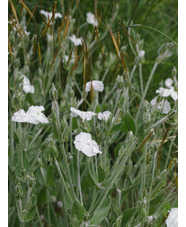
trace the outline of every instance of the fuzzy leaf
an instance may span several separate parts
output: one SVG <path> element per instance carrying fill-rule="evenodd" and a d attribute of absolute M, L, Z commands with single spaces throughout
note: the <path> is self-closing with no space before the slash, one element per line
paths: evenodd
<path fill-rule="evenodd" d="M 75 217 L 76 215 L 79 220 L 83 219 L 83 218 L 85 215 L 87 211 L 85 209 L 78 200 L 76 200 L 73 205 L 72 209 L 72 213 Z"/>
<path fill-rule="evenodd" d="M 105 200 L 105 201 L 96 213 L 97 214 L 94 214 L 90 221 L 90 225 L 96 225 L 96 226 L 100 224 L 101 224 L 102 220 L 107 216 L 110 208 L 111 202 L 111 201 L 110 197 Z"/>
<path fill-rule="evenodd" d="M 51 165 L 48 167 L 47 174 L 47 184 L 48 186 L 52 186 L 54 183 L 54 170 L 53 165 Z"/>
<path fill-rule="evenodd" d="M 123 227 L 133 216 L 134 218 L 135 213 L 138 211 L 139 207 L 133 207 L 135 208 L 131 208 L 124 210 L 123 214 L 122 225 Z"/>

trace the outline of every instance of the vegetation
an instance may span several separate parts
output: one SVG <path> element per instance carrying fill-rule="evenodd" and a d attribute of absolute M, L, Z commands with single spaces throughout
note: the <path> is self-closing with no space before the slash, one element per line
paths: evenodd
<path fill-rule="evenodd" d="M 169 0 L 154 1 L 144 0 L 131 1 L 127 0 L 111 1 L 66 1 L 62 0 L 54 1 L 40 0 L 22 1 L 9 0 L 9 36 L 8 40 L 9 54 L 9 85 L 8 89 L 9 107 L 9 202 L 9 226 L 111 226 L 115 227 L 130 226 L 166 226 L 165 221 L 171 208 L 177 207 L 177 192 L 178 188 L 177 165 L 177 152 L 178 148 L 177 133 L 177 14 L 177 1 Z M 90 134 L 102 153 L 89 157 L 74 143 L 81 132 Z M 104 91 L 98 92 L 91 82 L 90 92 L 86 92 L 86 83 L 95 80 L 104 82 Z M 87 19 L 88 11 L 95 15 L 95 19 L 90 23 Z M 81 119 L 88 114 L 80 111 L 97 113 L 89 119 Z M 98 114 L 110 110 L 110 115 L 101 119 Z M 78 109 L 79 116 L 74 117 L 70 107 Z M 70 37 L 74 34 L 80 39 L 73 42 Z M 165 82 L 168 77 L 172 80 L 170 86 Z M 43 106 L 40 110 L 31 106 Z M 25 111 L 20 117 L 20 109 Z M 156 96 L 155 105 L 151 102 Z"/>

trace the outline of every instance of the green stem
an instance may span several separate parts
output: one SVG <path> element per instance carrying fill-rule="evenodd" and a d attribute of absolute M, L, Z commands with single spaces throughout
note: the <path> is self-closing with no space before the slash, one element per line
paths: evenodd
<path fill-rule="evenodd" d="M 65 162 L 65 166 L 67 170 L 68 177 L 70 182 L 71 189 L 75 200 L 76 198 L 77 200 L 74 190 L 72 180 L 69 167 L 67 160 L 65 149 L 63 144 L 60 144 L 60 145 L 62 152 Z"/>
<path fill-rule="evenodd" d="M 19 141 L 19 159 L 20 159 L 19 163 L 21 163 L 21 167 L 23 170 L 24 167 L 23 162 L 22 147 L 22 140 L 23 142 L 22 137 L 24 135 L 21 135 L 21 128 L 20 123 L 18 123 L 18 127 Z"/>
<path fill-rule="evenodd" d="M 155 62 L 150 75 L 147 82 L 145 89 L 142 96 L 138 110 L 136 117 L 136 121 L 137 121 L 141 112 L 142 107 L 146 96 L 147 92 L 149 88 L 149 86 L 150 84 L 156 69 L 158 65 L 159 64 Z"/>
<path fill-rule="evenodd" d="M 11 150 L 10 148 L 11 152 L 11 167 L 13 167 L 14 155 L 14 140 L 13 133 L 14 129 L 13 128 L 14 124 L 13 121 L 10 121 L 10 142 Z"/>
<path fill-rule="evenodd" d="M 153 165 L 152 177 L 150 186 L 148 196 L 149 194 L 148 198 L 147 209 L 147 215 L 149 213 L 149 209 L 151 196 L 152 190 L 152 186 L 154 182 L 154 178 L 155 172 L 157 161 L 157 150 L 154 154 Z"/>
<path fill-rule="evenodd" d="M 133 75 L 137 67 L 137 64 L 134 64 L 134 65 L 131 72 L 130 79 L 130 83 L 132 81 Z"/>
<path fill-rule="evenodd" d="M 36 207 L 36 212 L 39 222 L 40 226 L 43 227 L 43 226 L 39 212 L 37 205 Z"/>
<path fill-rule="evenodd" d="M 140 82 L 141 90 L 141 94 L 143 94 L 143 83 L 142 70 L 142 65 L 140 62 L 139 66 L 139 70 Z"/>
<path fill-rule="evenodd" d="M 47 209 L 48 221 L 49 227 L 51 227 L 51 223 L 50 210 L 50 196 L 48 188 L 47 189 Z"/>
<path fill-rule="evenodd" d="M 80 170 L 80 163 L 79 156 L 79 152 L 78 150 L 77 157 L 77 170 L 78 174 L 77 181 L 78 188 L 77 193 L 81 194 L 80 195 L 80 200 L 83 207 L 83 201 L 82 194 L 81 185 Z"/>
<path fill-rule="evenodd" d="M 74 202 L 73 201 L 69 193 L 69 190 L 68 190 L 64 179 L 60 168 L 59 165 L 58 161 L 55 159 L 55 164 L 57 168 L 59 175 L 63 185 L 70 200 L 70 202 Z"/>
<path fill-rule="evenodd" d="M 137 141 L 136 138 L 133 142 L 132 140 L 131 146 L 130 146 L 123 151 L 124 157 L 123 155 L 120 162 L 112 172 L 109 177 L 109 182 L 108 180 L 107 185 L 97 201 L 94 207 L 93 205 L 92 208 L 89 212 L 93 212 L 91 211 L 94 210 L 94 214 L 92 218 L 92 220 L 97 213 L 101 206 L 105 200 L 109 192 L 117 178 L 121 172 L 122 170 L 123 172 L 123 167 L 128 159 L 128 158 L 132 153 L 135 147 Z M 128 152 L 125 152 L 126 151 Z"/>
<path fill-rule="evenodd" d="M 143 163 L 144 167 L 143 165 L 142 177 L 141 192 L 141 201 L 143 202 L 145 188 L 146 176 L 146 158 L 147 152 L 146 154 L 147 149 L 147 145 L 145 143 L 145 146 L 143 150 L 144 154 L 143 155 L 144 159 Z"/>

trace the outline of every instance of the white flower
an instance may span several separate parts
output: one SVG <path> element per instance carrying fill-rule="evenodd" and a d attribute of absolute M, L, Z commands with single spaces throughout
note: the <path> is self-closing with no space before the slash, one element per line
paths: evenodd
<path fill-rule="evenodd" d="M 12 121 L 19 122 L 28 122 L 29 121 L 29 117 L 27 113 L 24 113 L 26 112 L 22 109 L 14 113 L 13 118 L 12 116 Z"/>
<path fill-rule="evenodd" d="M 99 81 L 96 80 L 92 81 L 86 83 L 85 91 L 88 92 L 91 90 L 91 85 L 93 89 L 93 90 L 102 92 L 104 89 L 104 85 L 102 81 Z"/>
<path fill-rule="evenodd" d="M 29 123 L 35 124 L 42 123 L 47 124 L 49 122 L 45 115 L 41 112 L 44 111 L 44 107 L 42 106 L 32 106 L 30 107 L 29 108 L 26 114 L 30 115 L 29 116 Z"/>
<path fill-rule="evenodd" d="M 178 227 L 178 208 L 172 208 L 170 211 L 170 212 L 167 219 L 166 220 L 167 227 Z"/>
<path fill-rule="evenodd" d="M 170 103 L 166 100 L 164 101 L 163 99 L 158 105 L 158 109 L 162 110 L 162 113 L 165 114 L 169 113 L 170 109 L 171 111 Z"/>
<path fill-rule="evenodd" d="M 86 19 L 87 23 L 94 25 L 92 26 L 98 26 L 98 23 L 94 15 L 95 14 L 93 14 L 90 12 L 88 12 L 86 16 L 88 17 Z"/>
<path fill-rule="evenodd" d="M 22 29 L 21 26 L 16 23 L 16 25 L 18 29 L 22 35 L 25 35 L 26 34 L 28 36 L 30 35 L 30 32 L 27 32 L 27 30 L 26 30 L 27 28 L 25 25 Z M 13 26 L 13 30 L 17 32 L 17 34 L 20 37 L 19 33 L 18 33 L 17 29 L 15 28 L 15 26 Z M 26 33 L 24 34 L 24 33 Z M 15 21 L 15 20 L 14 20 Z M 23 32 L 24 31 L 24 32 Z"/>
<path fill-rule="evenodd" d="M 174 87 L 170 86 L 170 89 L 165 88 L 161 87 L 160 86 L 159 90 L 156 90 L 156 93 L 159 93 L 160 96 L 165 97 L 171 96 L 175 101 L 178 99 L 178 95 L 176 91 L 174 91 Z"/>
<path fill-rule="evenodd" d="M 89 157 L 95 156 L 97 153 L 101 153 L 103 152 L 99 151 L 99 148 L 97 144 L 93 139 L 92 141 L 92 137 L 91 134 L 83 132 L 82 132 L 76 136 L 75 139 L 74 143 L 77 150 L 81 151 L 86 155 Z"/>
<path fill-rule="evenodd" d="M 99 120 L 103 120 L 103 118 L 106 122 L 107 121 L 111 113 L 110 111 L 104 111 L 103 113 L 99 112 L 101 113 L 98 113 L 98 118 Z"/>
<path fill-rule="evenodd" d="M 171 89 L 167 89 L 167 88 L 160 87 L 157 91 L 156 89 L 156 93 L 160 94 L 160 96 L 165 97 L 166 97 L 170 96 L 172 92 Z"/>
<path fill-rule="evenodd" d="M 139 57 L 142 58 L 145 56 L 145 51 L 144 50 L 140 50 L 139 53 Z"/>
<path fill-rule="evenodd" d="M 22 82 L 23 86 L 23 90 L 27 93 L 34 93 L 35 90 L 33 85 L 30 85 L 30 80 L 24 75 L 22 75 L 21 78 L 23 78 Z"/>
<path fill-rule="evenodd" d="M 63 206 L 61 201 L 57 201 L 57 206 L 60 208 L 64 207 Z"/>
<path fill-rule="evenodd" d="M 163 114 L 165 114 L 169 113 L 169 112 L 171 109 L 170 104 L 167 100 L 163 100 L 159 103 L 158 104 L 157 103 L 157 96 L 151 101 L 151 105 L 154 106 L 156 105 L 157 104 L 157 105 L 157 109 L 161 110 Z"/>
<path fill-rule="evenodd" d="M 165 85 L 169 88 L 172 86 L 173 82 L 174 81 L 170 78 L 167 78 L 165 81 Z"/>
<path fill-rule="evenodd" d="M 81 111 L 76 109 L 73 107 L 70 108 L 70 109 L 72 113 L 71 114 L 72 117 L 80 116 L 83 120 L 87 120 L 87 121 L 91 120 L 93 116 L 98 115 L 95 113 L 90 111 L 86 111 L 85 113 L 85 111 Z"/>
<path fill-rule="evenodd" d="M 73 42 L 75 46 L 82 45 L 82 38 L 76 38 L 76 37 L 74 34 L 68 38 Z"/>
<path fill-rule="evenodd" d="M 52 12 L 48 12 L 44 10 L 40 10 L 40 14 L 44 15 L 47 19 L 51 20 L 52 16 Z M 59 13 L 55 13 L 55 19 L 60 18 L 62 18 L 62 15 Z"/>

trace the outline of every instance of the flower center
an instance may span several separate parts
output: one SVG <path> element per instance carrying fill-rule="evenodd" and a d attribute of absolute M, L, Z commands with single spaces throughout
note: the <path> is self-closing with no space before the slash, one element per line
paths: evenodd
<path fill-rule="evenodd" d="M 90 142 L 87 142 L 87 145 L 90 146 L 91 145 Z"/>

